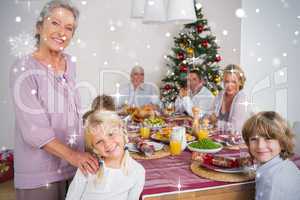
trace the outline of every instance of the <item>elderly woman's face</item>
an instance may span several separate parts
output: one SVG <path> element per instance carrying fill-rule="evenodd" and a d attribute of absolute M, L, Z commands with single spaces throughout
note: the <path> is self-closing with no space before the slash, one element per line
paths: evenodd
<path fill-rule="evenodd" d="M 135 71 L 137 72 L 133 72 L 131 75 L 131 80 L 132 84 L 136 87 L 143 83 L 144 81 L 144 72 L 140 71 Z"/>
<path fill-rule="evenodd" d="M 237 94 L 239 90 L 240 85 L 240 81 L 238 77 L 235 73 L 225 73 L 224 76 L 223 83 L 224 81 L 225 93 L 228 95 L 233 96 Z"/>
<path fill-rule="evenodd" d="M 74 16 L 72 12 L 64 8 L 56 8 L 52 10 L 50 15 L 44 19 L 43 24 L 39 27 L 38 28 L 38 32 L 40 35 L 40 46 L 44 45 L 44 47 L 46 47 L 53 51 L 61 51 L 68 46 L 69 43 L 73 35 L 75 27 L 75 21 Z"/>

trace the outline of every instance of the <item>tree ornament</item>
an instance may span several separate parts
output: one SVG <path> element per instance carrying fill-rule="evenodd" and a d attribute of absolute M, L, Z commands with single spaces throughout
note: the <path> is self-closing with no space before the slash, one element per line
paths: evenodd
<path fill-rule="evenodd" d="M 219 76 L 217 76 L 214 78 L 214 82 L 218 84 L 219 83 L 221 82 L 221 77 Z"/>
<path fill-rule="evenodd" d="M 179 46 L 183 49 L 185 49 L 189 44 L 188 40 L 186 38 L 182 38 L 179 42 Z"/>
<path fill-rule="evenodd" d="M 164 87 L 165 90 L 167 91 L 171 89 L 172 87 L 168 84 L 167 83 Z"/>
<path fill-rule="evenodd" d="M 197 33 L 202 33 L 204 29 L 204 26 L 200 24 L 196 26 L 196 29 Z"/>
<path fill-rule="evenodd" d="M 183 60 L 185 59 L 185 54 L 183 52 L 179 52 L 178 54 L 177 52 L 177 58 L 182 61 Z"/>
<path fill-rule="evenodd" d="M 201 46 L 204 46 L 202 47 L 207 48 L 209 43 L 207 42 L 209 41 L 205 40 L 201 42 Z"/>
<path fill-rule="evenodd" d="M 218 95 L 218 90 L 214 89 L 213 88 L 212 93 L 215 97 L 216 96 Z"/>
<path fill-rule="evenodd" d="M 182 64 L 181 66 L 180 64 L 180 72 L 185 72 L 185 74 L 188 70 L 188 67 L 186 65 Z"/>
<path fill-rule="evenodd" d="M 188 55 L 188 57 L 193 57 L 194 55 L 194 49 L 190 47 L 186 49 L 186 51 Z"/>
<path fill-rule="evenodd" d="M 216 55 L 215 60 L 216 62 L 220 62 L 222 58 L 221 57 L 220 55 Z"/>
<path fill-rule="evenodd" d="M 182 81 L 186 80 L 187 76 L 187 73 L 183 72 L 182 71 L 179 75 L 180 80 Z"/>

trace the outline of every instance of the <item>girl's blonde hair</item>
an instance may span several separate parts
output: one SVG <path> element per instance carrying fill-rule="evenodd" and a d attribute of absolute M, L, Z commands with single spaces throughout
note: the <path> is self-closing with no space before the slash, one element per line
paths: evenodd
<path fill-rule="evenodd" d="M 294 145 L 293 141 L 294 135 L 291 130 L 287 122 L 277 113 L 273 111 L 263 111 L 265 112 L 260 112 L 256 114 L 247 120 L 244 125 L 242 131 L 243 138 L 248 147 L 249 145 L 249 138 L 257 135 L 265 138 L 269 138 L 278 140 L 281 148 L 280 157 L 284 159 L 291 157 L 294 153 L 293 154 Z"/>
<path fill-rule="evenodd" d="M 86 150 L 91 153 L 97 155 L 100 160 L 101 156 L 94 147 L 93 143 L 94 131 L 97 126 L 101 126 L 101 125 L 109 123 L 109 124 L 118 125 L 122 130 L 119 132 L 123 133 L 125 146 L 124 145 L 125 153 L 122 159 L 121 166 L 122 169 L 125 175 L 129 174 L 128 173 L 128 163 L 129 153 L 127 149 L 126 148 L 126 144 L 128 143 L 128 139 L 127 132 L 121 119 L 116 113 L 112 111 L 100 110 L 95 110 L 89 114 L 86 120 L 84 128 L 85 128 L 84 133 L 84 135 Z M 99 170 L 97 174 L 97 180 L 100 180 L 103 176 L 103 165 L 102 167 L 100 163 L 100 167 Z"/>
<path fill-rule="evenodd" d="M 241 67 L 235 64 L 230 64 L 226 66 L 223 73 L 223 78 L 225 75 L 226 74 L 230 74 L 234 73 L 238 78 L 240 83 L 239 90 L 242 90 L 244 87 L 246 79 L 245 74 Z"/>

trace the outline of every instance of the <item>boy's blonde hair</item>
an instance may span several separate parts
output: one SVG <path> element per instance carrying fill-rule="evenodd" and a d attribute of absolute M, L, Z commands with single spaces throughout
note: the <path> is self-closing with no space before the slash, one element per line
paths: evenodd
<path fill-rule="evenodd" d="M 117 125 L 122 129 L 120 132 L 123 133 L 125 146 L 124 145 L 125 151 L 125 153 L 122 160 L 121 167 L 125 175 L 129 174 L 128 173 L 128 161 L 129 153 L 127 149 L 125 147 L 128 142 L 128 138 L 126 130 L 123 123 L 121 119 L 116 113 L 112 111 L 100 110 L 95 110 L 89 114 L 86 120 L 84 128 L 85 128 L 84 133 L 84 135 L 86 150 L 87 151 L 93 154 L 96 154 L 101 160 L 101 156 L 95 149 L 93 143 L 92 143 L 94 135 L 94 131 L 97 126 L 100 126 L 107 123 Z M 100 179 L 103 175 L 103 166 L 100 166 L 99 170 L 97 174 L 97 179 L 100 180 Z"/>
<path fill-rule="evenodd" d="M 277 113 L 273 111 L 263 111 L 265 112 L 260 112 L 256 114 L 247 120 L 244 125 L 242 131 L 243 139 L 249 148 L 249 139 L 254 136 L 260 136 L 265 138 L 278 140 L 281 148 L 280 157 L 284 159 L 290 158 L 293 154 L 294 145 L 293 140 L 294 136 L 287 122 Z"/>

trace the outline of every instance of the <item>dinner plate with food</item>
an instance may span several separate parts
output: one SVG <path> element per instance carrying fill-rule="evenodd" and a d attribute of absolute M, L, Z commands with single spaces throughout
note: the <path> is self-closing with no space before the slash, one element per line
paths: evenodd
<path fill-rule="evenodd" d="M 203 153 L 216 153 L 222 150 L 223 146 L 223 145 L 217 142 L 215 142 L 208 138 L 204 138 L 206 139 L 203 139 L 189 143 L 188 146 L 187 146 L 190 151 L 193 151 Z"/>
<path fill-rule="evenodd" d="M 164 127 L 166 128 L 163 128 L 159 131 L 151 135 L 151 139 L 153 139 L 153 140 L 165 143 L 167 143 L 167 145 L 170 141 L 170 136 L 172 132 L 172 128 L 168 127 Z M 193 141 L 197 138 L 196 137 L 191 135 L 191 134 L 186 133 L 185 136 L 186 134 L 186 141 L 189 142 Z"/>
<path fill-rule="evenodd" d="M 141 153 L 148 157 L 152 155 L 157 151 L 159 151 L 163 149 L 164 148 L 164 144 L 152 141 L 141 139 L 143 138 L 137 137 L 135 138 L 133 138 L 131 142 L 126 145 L 128 149 L 130 152 Z"/>

